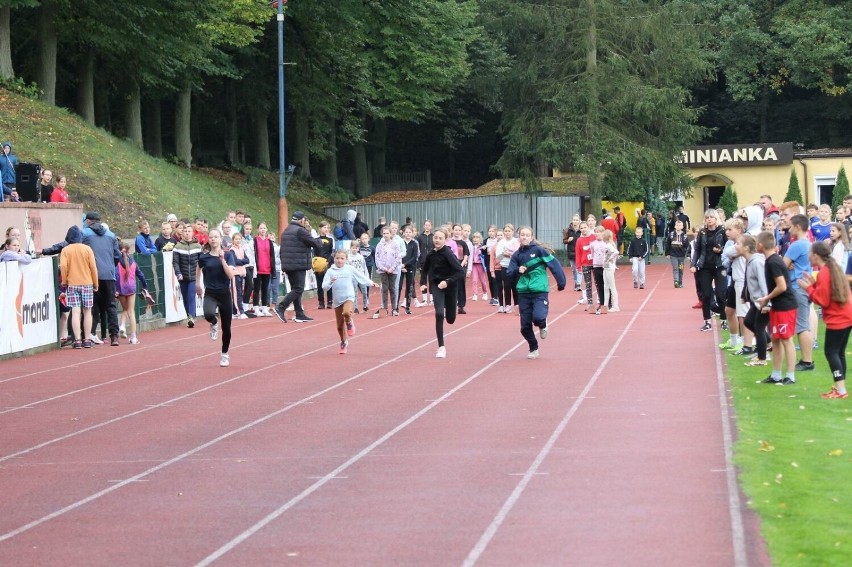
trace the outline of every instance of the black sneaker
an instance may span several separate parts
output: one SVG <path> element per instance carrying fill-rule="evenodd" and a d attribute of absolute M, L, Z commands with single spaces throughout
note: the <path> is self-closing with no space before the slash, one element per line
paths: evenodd
<path fill-rule="evenodd" d="M 726 320 L 723 320 L 721 324 L 721 330 L 728 330 L 728 324 Z"/>
<path fill-rule="evenodd" d="M 279 319 L 280 320 L 285 323 L 287 322 L 286 316 L 286 312 L 282 305 L 281 304 L 277 304 L 274 309 L 274 313 Z"/>
<path fill-rule="evenodd" d="M 60 340 L 60 348 L 63 348 L 68 346 L 72 346 L 74 342 L 74 340 L 72 337 L 68 336 L 61 339 Z"/>
<path fill-rule="evenodd" d="M 795 368 L 796 371 L 813 371 L 815 367 L 814 362 L 807 363 L 800 360 L 796 365 Z"/>
<path fill-rule="evenodd" d="M 795 380 L 788 377 L 785 377 L 783 380 L 777 383 L 779 385 L 795 385 L 796 381 Z"/>
<path fill-rule="evenodd" d="M 761 381 L 757 382 L 759 383 L 768 384 L 782 384 L 783 380 L 773 378 L 771 375 Z"/>
<path fill-rule="evenodd" d="M 738 350 L 734 352 L 735 355 L 739 355 L 746 356 L 751 355 L 756 353 L 756 348 L 754 347 L 744 346 Z"/>
<path fill-rule="evenodd" d="M 702 332 L 712 331 L 712 324 L 708 321 L 706 321 L 700 329 L 701 333 Z"/>
<path fill-rule="evenodd" d="M 305 322 L 310 322 L 314 320 L 314 319 L 305 314 L 300 314 L 302 315 L 297 315 L 294 319 L 294 321 L 298 323 Z"/>
<path fill-rule="evenodd" d="M 465 312 L 464 308 L 458 308 L 457 314 L 466 314 L 466 310 Z"/>
<path fill-rule="evenodd" d="M 113 346 L 119 346 L 119 342 L 118 337 L 117 335 L 112 335 L 110 338 L 110 345 Z"/>

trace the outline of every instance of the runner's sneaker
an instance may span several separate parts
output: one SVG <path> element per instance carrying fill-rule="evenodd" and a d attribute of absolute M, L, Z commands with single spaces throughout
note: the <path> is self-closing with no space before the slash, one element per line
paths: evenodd
<path fill-rule="evenodd" d="M 848 398 L 848 392 L 841 393 L 834 387 L 832 387 L 831 391 L 820 395 L 822 399 L 844 399 Z"/>
<path fill-rule="evenodd" d="M 223 352 L 220 356 L 220 367 L 228 367 L 230 362 L 229 354 Z"/>
<path fill-rule="evenodd" d="M 705 321 L 703 325 L 699 330 L 703 332 L 712 331 L 712 326 L 710 322 L 709 321 Z"/>
<path fill-rule="evenodd" d="M 545 327 L 540 328 L 540 339 L 544 340 L 545 339 L 547 338 L 548 334 L 548 329 L 545 322 Z"/>
<path fill-rule="evenodd" d="M 348 341 L 344 341 L 340 343 L 339 354 L 347 354 L 348 345 Z"/>
<path fill-rule="evenodd" d="M 439 346 L 436 352 L 436 358 L 446 358 L 446 350 L 444 346 Z"/>
<path fill-rule="evenodd" d="M 535 359 L 539 358 L 540 354 L 538 349 L 532 351 L 530 351 L 527 356 L 528 359 Z"/>
<path fill-rule="evenodd" d="M 211 340 L 215 341 L 218 337 L 219 327 L 218 322 L 216 323 L 211 324 L 210 331 L 210 336 Z"/>
<path fill-rule="evenodd" d="M 346 322 L 347 334 L 347 335 L 351 337 L 355 334 L 355 327 L 354 322 L 350 321 Z"/>

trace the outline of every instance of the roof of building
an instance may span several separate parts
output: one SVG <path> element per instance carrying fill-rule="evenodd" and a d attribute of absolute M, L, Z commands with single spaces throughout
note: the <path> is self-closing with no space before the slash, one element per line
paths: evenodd
<path fill-rule="evenodd" d="M 794 156 L 797 158 L 805 158 L 809 157 L 816 158 L 852 157 L 852 148 L 818 148 L 820 149 L 800 150 L 794 151 Z"/>

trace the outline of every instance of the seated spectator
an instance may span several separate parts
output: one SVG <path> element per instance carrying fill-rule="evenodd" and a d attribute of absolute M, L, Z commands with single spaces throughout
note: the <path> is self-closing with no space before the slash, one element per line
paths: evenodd
<path fill-rule="evenodd" d="M 14 261 L 18 261 L 23 264 L 29 264 L 33 259 L 26 253 L 21 251 L 21 247 L 19 239 L 15 237 L 11 237 L 6 239 L 4 243 L 0 248 L 0 262 Z"/>
<path fill-rule="evenodd" d="M 150 237 L 150 226 L 147 220 L 141 220 L 138 224 L 139 232 L 135 241 L 135 250 L 137 254 L 152 254 L 157 252 L 157 249 Z"/>
<path fill-rule="evenodd" d="M 65 189 L 67 181 L 65 175 L 59 175 L 57 178 L 56 185 L 50 195 L 49 202 L 56 203 L 69 203 L 69 196 Z"/>
<path fill-rule="evenodd" d="M 18 159 L 12 152 L 12 147 L 11 143 L 7 141 L 2 144 L 3 153 L 0 157 L 0 182 L 2 182 L 2 190 L 0 190 L 0 202 L 7 200 L 16 202 L 20 200 L 16 188 L 16 167 L 18 163 Z"/>
<path fill-rule="evenodd" d="M 174 240 L 172 238 L 172 226 L 170 222 L 166 221 L 161 224 L 161 233 L 155 242 L 155 246 L 158 251 L 171 251 L 175 244 Z"/>
<path fill-rule="evenodd" d="M 52 192 L 55 189 L 51 183 L 53 175 L 51 170 L 42 168 L 39 180 L 39 189 L 38 187 L 41 202 L 50 202 Z"/>

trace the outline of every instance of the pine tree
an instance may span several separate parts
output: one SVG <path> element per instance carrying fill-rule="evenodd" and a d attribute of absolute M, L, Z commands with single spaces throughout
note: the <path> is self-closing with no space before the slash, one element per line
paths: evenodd
<path fill-rule="evenodd" d="M 796 201 L 794 202 L 803 203 L 803 199 L 796 171 L 793 167 L 791 171 L 790 179 L 787 192 L 783 202 Z"/>
<path fill-rule="evenodd" d="M 841 165 L 832 194 L 833 195 L 832 202 L 832 211 L 836 211 L 838 207 L 842 205 L 844 197 L 849 194 L 849 182 L 845 171 L 845 167 Z"/>
<path fill-rule="evenodd" d="M 727 218 L 732 218 L 734 214 L 738 209 L 738 201 L 737 196 L 731 185 L 727 185 L 724 192 L 721 197 L 717 207 L 724 209 Z"/>

